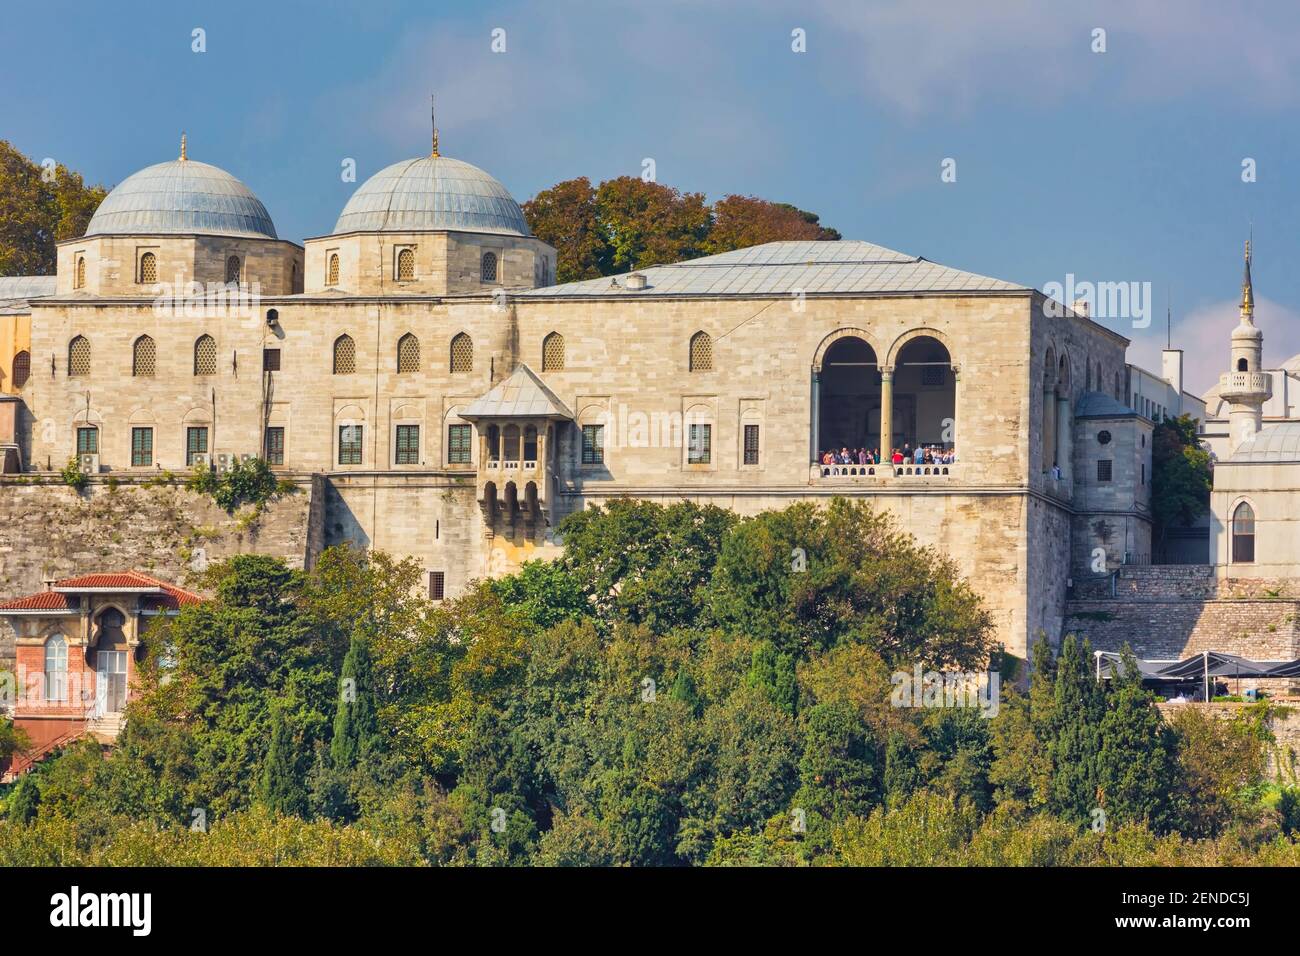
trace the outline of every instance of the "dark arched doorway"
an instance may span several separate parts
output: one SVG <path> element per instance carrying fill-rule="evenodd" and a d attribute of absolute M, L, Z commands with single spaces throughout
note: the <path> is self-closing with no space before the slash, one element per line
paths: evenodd
<path fill-rule="evenodd" d="M 919 336 L 907 342 L 899 352 L 893 375 L 894 422 L 895 445 L 900 440 L 914 448 L 918 446 L 938 446 L 945 449 L 954 446 L 956 425 L 956 389 L 950 354 L 942 342 L 930 336 Z"/>
<path fill-rule="evenodd" d="M 819 433 L 817 442 L 818 454 L 828 450 L 868 448 L 873 450 L 879 447 L 881 380 L 877 357 L 871 346 L 861 338 L 850 336 L 835 341 L 826 351 L 819 379 Z"/>

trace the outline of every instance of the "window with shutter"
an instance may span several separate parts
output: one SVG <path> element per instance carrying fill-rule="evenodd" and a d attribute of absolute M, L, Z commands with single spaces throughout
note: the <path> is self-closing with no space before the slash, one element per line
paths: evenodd
<path fill-rule="evenodd" d="M 449 426 L 448 433 L 448 462 L 452 464 L 465 464 L 471 462 L 471 426 L 463 424 L 454 424 Z"/>
<path fill-rule="evenodd" d="M 149 427 L 133 427 L 132 432 L 132 457 L 131 462 L 133 467 L 146 467 L 152 465 L 153 428 Z"/>

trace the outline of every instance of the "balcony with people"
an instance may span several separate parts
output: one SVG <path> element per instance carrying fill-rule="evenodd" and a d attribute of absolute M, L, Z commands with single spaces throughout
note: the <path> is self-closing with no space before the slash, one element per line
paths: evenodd
<path fill-rule="evenodd" d="M 856 483 L 896 480 L 948 480 L 958 475 L 955 437 L 958 371 L 945 344 L 933 335 L 910 334 L 893 347 L 893 363 L 881 363 L 873 346 L 862 336 L 841 333 L 825 349 L 813 373 L 813 452 L 809 478 L 815 482 Z"/>

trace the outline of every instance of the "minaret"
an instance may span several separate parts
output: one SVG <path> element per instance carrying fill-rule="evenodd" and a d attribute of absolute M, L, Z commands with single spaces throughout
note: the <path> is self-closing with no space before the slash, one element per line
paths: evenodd
<path fill-rule="evenodd" d="M 1231 371 L 1220 377 L 1220 397 L 1229 403 L 1229 446 L 1232 451 L 1255 436 L 1261 428 L 1263 404 L 1271 398 L 1271 377 L 1262 370 L 1262 332 L 1254 324 L 1253 317 L 1254 305 L 1251 272 L 1251 243 L 1247 241 L 1245 251 L 1245 261 L 1240 310 L 1240 322 L 1231 335 Z"/>

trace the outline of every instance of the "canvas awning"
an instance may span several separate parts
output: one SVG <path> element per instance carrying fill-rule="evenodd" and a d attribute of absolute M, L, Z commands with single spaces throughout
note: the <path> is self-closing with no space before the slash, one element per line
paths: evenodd
<path fill-rule="evenodd" d="M 1227 653 L 1210 651 L 1178 661 L 1136 660 L 1137 665 L 1143 679 L 1152 681 L 1203 680 L 1208 677 L 1233 678 L 1300 677 L 1300 660 L 1288 661 L 1258 661 Z M 1121 655 L 1114 652 L 1097 651 L 1095 655 L 1097 659 L 1097 673 L 1099 678 L 1113 677 L 1120 672 Z"/>

